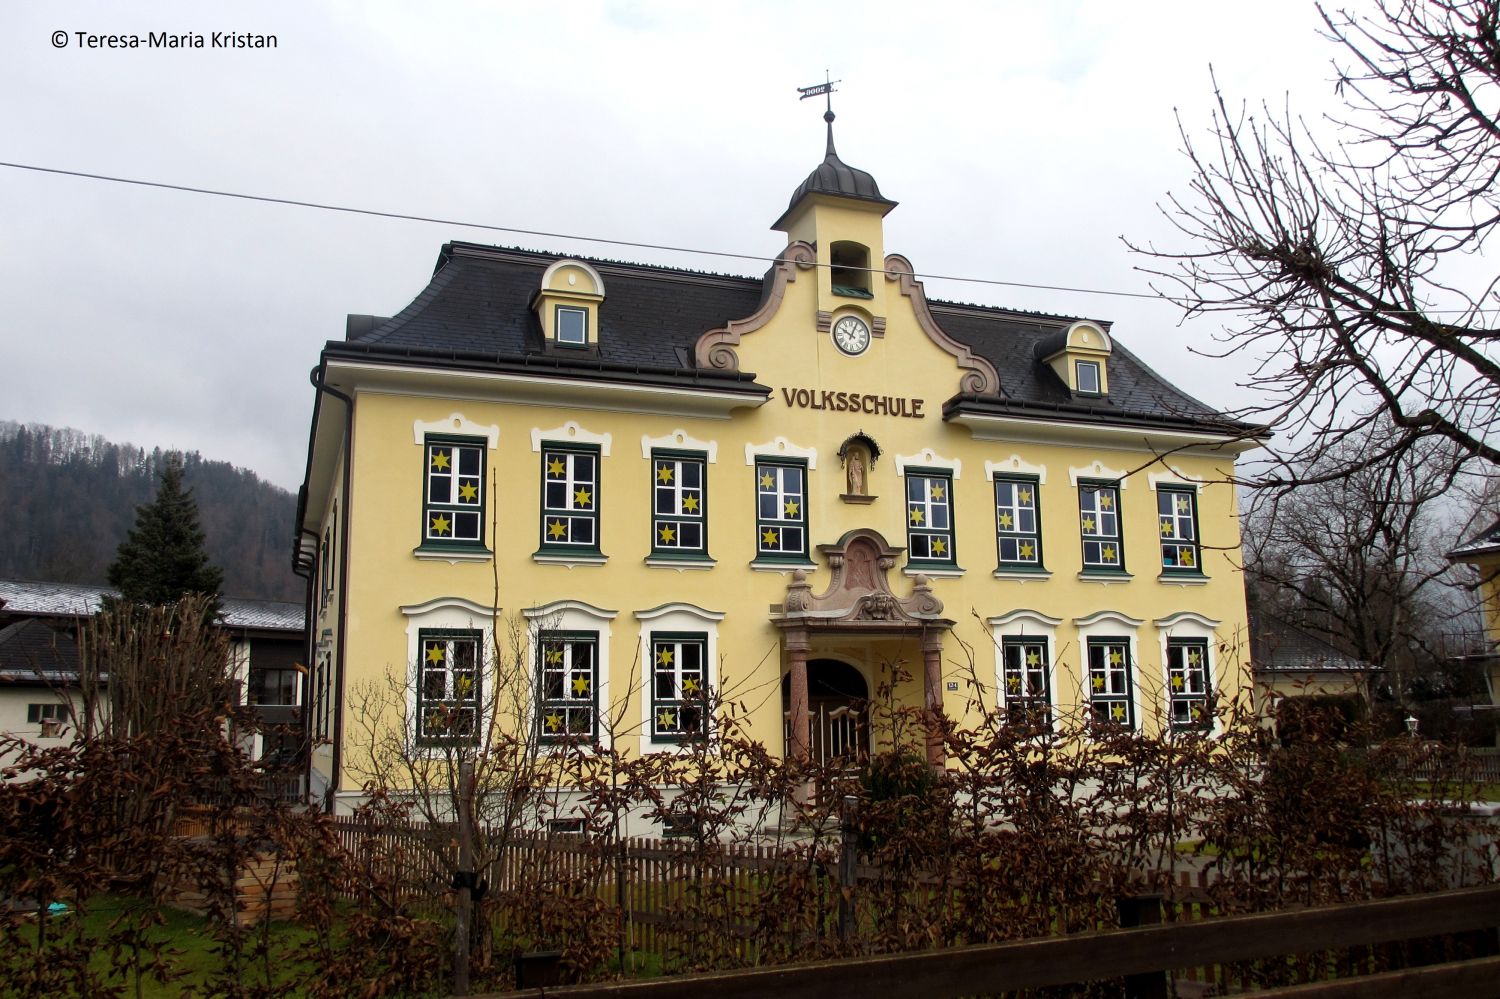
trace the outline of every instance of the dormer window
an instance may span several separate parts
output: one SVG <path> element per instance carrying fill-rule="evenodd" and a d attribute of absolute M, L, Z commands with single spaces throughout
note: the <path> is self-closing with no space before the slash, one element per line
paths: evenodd
<path fill-rule="evenodd" d="M 873 297 L 870 288 L 869 251 L 866 246 L 852 241 L 836 241 L 830 246 L 830 277 L 833 294 L 868 299 Z"/>
<path fill-rule="evenodd" d="M 1083 395 L 1101 395 L 1100 364 L 1096 361 L 1086 361 L 1080 360 L 1075 362 L 1076 391 Z"/>
<path fill-rule="evenodd" d="M 556 338 L 559 345 L 584 347 L 588 345 L 588 310 L 581 308 L 574 308 L 558 306 L 556 310 Z"/>

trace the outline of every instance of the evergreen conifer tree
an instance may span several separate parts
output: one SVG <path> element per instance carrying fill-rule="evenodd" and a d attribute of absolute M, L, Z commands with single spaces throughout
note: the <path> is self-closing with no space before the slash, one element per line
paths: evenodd
<path fill-rule="evenodd" d="M 209 614 L 217 617 L 222 571 L 211 563 L 204 546 L 205 537 L 191 489 L 184 489 L 182 459 L 172 454 L 162 464 L 159 487 L 153 502 L 137 507 L 135 524 L 119 547 L 108 572 L 108 582 L 119 590 L 122 603 L 153 606 L 175 603 L 185 594 L 202 594 L 210 598 Z"/>

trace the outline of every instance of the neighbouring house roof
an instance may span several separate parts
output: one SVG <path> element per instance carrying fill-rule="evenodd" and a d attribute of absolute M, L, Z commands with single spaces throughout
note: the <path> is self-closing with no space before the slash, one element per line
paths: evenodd
<path fill-rule="evenodd" d="M 1500 520 L 1497 520 L 1494 524 L 1448 554 L 1449 560 L 1462 561 L 1478 556 L 1500 554 Z"/>
<path fill-rule="evenodd" d="M 77 644 L 73 637 L 35 618 L 27 618 L 0 629 L 0 684 L 21 685 L 40 685 L 69 682 L 77 677 L 80 661 Z"/>
<path fill-rule="evenodd" d="M 0 615 L 42 618 L 84 617 L 97 613 L 105 597 L 119 595 L 113 588 L 78 584 L 23 580 L 0 580 Z M 302 603 L 227 597 L 221 597 L 221 626 L 232 629 L 301 633 L 305 626 L 305 611 Z"/>
<path fill-rule="evenodd" d="M 1252 613 L 1249 619 L 1252 667 L 1255 673 L 1289 673 L 1302 674 L 1327 673 L 1359 673 L 1375 671 L 1376 667 L 1343 652 L 1327 641 L 1308 631 L 1274 616 L 1261 613 Z"/>
<path fill-rule="evenodd" d="M 705 333 L 754 314 L 770 284 L 760 279 L 582 257 L 600 273 L 607 290 L 600 305 L 596 355 L 563 356 L 545 350 L 541 326 L 531 305 L 547 267 L 561 258 L 558 254 L 451 241 L 442 248 L 430 284 L 395 317 L 351 316 L 345 340 L 327 343 L 326 358 L 514 373 L 540 377 L 615 379 L 761 396 L 770 392 L 749 373 L 698 367 L 694 359 L 697 341 Z M 1200 430 L 1223 435 L 1260 436 L 1265 429 L 1234 421 L 1172 386 L 1117 341 L 1109 361 L 1109 396 L 1078 402 L 1050 366 L 1036 359 L 1036 345 L 1079 319 L 961 303 L 928 300 L 933 318 L 949 336 L 991 362 L 999 374 L 1000 392 L 982 396 L 956 396 L 951 405 L 967 412 L 1077 423 Z"/>

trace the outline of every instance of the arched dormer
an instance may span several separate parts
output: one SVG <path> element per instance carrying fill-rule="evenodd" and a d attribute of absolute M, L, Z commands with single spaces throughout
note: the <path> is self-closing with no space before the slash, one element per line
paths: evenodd
<path fill-rule="evenodd" d="M 1112 341 L 1106 329 L 1100 324 L 1090 321 L 1080 321 L 1042 340 L 1038 346 L 1038 360 L 1049 364 L 1075 397 L 1095 398 L 1108 396 L 1108 360 L 1112 353 Z"/>
<path fill-rule="evenodd" d="M 580 260 L 566 258 L 555 261 L 545 271 L 533 304 L 543 331 L 544 344 L 548 349 L 571 350 L 597 350 L 599 332 L 599 307 L 606 295 L 601 275 L 589 264 Z"/>

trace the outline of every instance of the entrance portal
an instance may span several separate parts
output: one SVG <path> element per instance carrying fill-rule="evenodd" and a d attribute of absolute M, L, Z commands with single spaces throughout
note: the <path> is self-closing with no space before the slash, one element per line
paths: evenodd
<path fill-rule="evenodd" d="M 830 659 L 813 659 L 808 662 L 808 711 L 811 717 L 811 760 L 820 764 L 839 759 L 850 764 L 862 764 L 868 757 L 870 744 L 868 718 L 869 686 L 859 670 L 841 661 Z M 790 675 L 782 679 L 782 697 L 784 717 L 790 719 Z"/>

